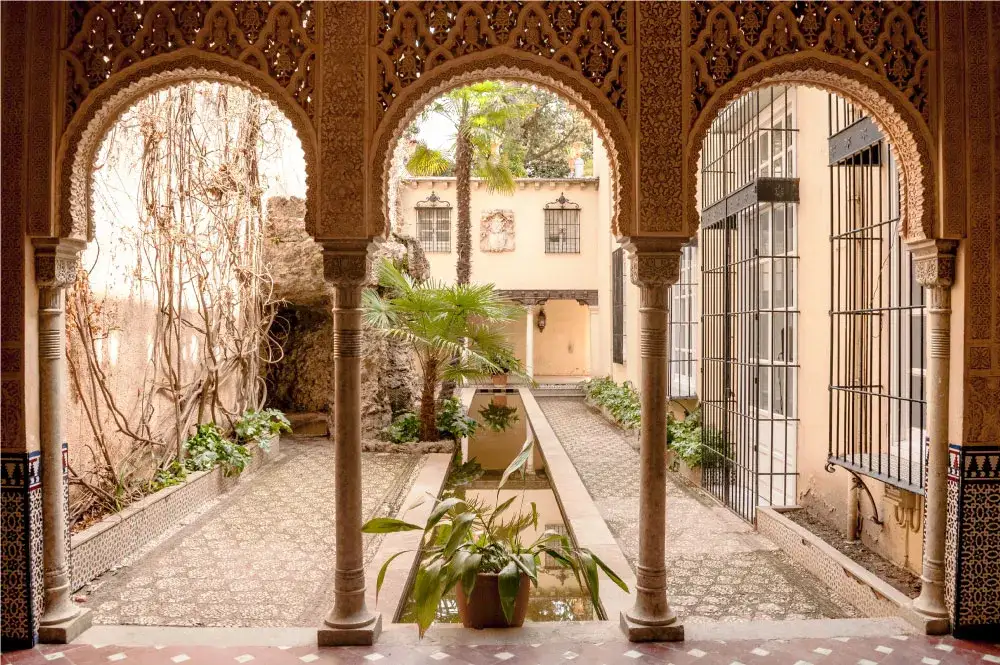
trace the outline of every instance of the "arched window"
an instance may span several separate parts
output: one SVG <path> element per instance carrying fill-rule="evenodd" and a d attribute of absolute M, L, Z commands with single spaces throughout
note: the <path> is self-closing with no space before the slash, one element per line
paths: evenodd
<path fill-rule="evenodd" d="M 451 253 L 451 216 L 452 206 L 450 202 L 440 199 L 433 190 L 428 198 L 416 203 L 417 221 L 416 227 L 418 239 L 424 251 L 428 253 Z"/>
<path fill-rule="evenodd" d="M 568 200 L 562 193 L 557 200 L 545 205 L 544 209 L 545 223 L 545 253 L 580 253 L 580 206 Z"/>

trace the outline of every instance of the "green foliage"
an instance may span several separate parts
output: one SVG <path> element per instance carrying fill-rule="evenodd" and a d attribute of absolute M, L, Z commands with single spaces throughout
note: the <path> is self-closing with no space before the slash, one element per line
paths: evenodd
<path fill-rule="evenodd" d="M 384 438 L 394 443 L 400 444 L 414 442 L 419 440 L 420 430 L 420 421 L 418 415 L 408 411 L 400 414 L 393 421 L 383 432 Z"/>
<path fill-rule="evenodd" d="M 492 402 L 490 404 L 480 409 L 479 413 L 487 427 L 494 432 L 502 432 L 518 422 L 519 418 L 516 407 L 502 405 Z"/>
<path fill-rule="evenodd" d="M 291 426 L 284 413 L 277 409 L 270 408 L 259 411 L 251 409 L 245 412 L 234 424 L 234 430 L 238 441 L 245 446 L 255 442 L 265 452 L 269 451 L 271 438 L 281 433 L 291 433 Z"/>
<path fill-rule="evenodd" d="M 622 427 L 629 430 L 639 428 L 641 421 L 641 411 L 638 393 L 630 383 L 617 384 L 609 377 L 602 377 L 586 382 L 584 388 L 586 396 L 597 405 L 605 407 L 617 423 Z"/>
<path fill-rule="evenodd" d="M 512 373 L 520 375 L 524 375 L 524 367 L 522 362 L 516 356 L 512 348 L 505 346 L 494 350 L 490 355 L 491 362 L 500 370 L 497 374 L 508 374 Z"/>
<path fill-rule="evenodd" d="M 534 445 L 530 440 L 505 470 L 497 490 L 497 505 L 489 505 L 479 500 L 469 500 L 454 496 L 437 500 L 425 524 L 421 526 L 392 518 L 383 517 L 370 520 L 361 528 L 364 533 L 390 533 L 408 531 L 423 531 L 420 550 L 423 555 L 413 589 L 419 635 L 423 635 L 434 620 L 441 598 L 460 582 L 467 598 L 472 594 L 478 573 L 498 573 L 501 605 L 506 619 L 512 620 L 516 597 L 522 576 L 527 576 L 537 588 L 542 554 L 573 572 L 580 583 L 582 574 L 595 606 L 599 603 L 599 570 L 603 571 L 614 583 L 627 592 L 628 588 L 624 581 L 597 556 L 587 549 L 574 546 L 567 536 L 546 530 L 531 544 L 525 545 L 519 535 L 528 528 L 538 529 L 538 511 L 533 501 L 529 512 L 507 513 L 518 497 L 514 496 L 499 503 L 500 490 L 511 476 L 519 473 L 523 476 Z M 388 567 L 395 558 L 412 550 L 404 550 L 391 555 L 381 567 L 376 580 L 376 595 L 381 590 Z M 520 506 L 525 498 L 522 489 Z"/>
<path fill-rule="evenodd" d="M 635 429 L 641 426 L 641 407 L 638 393 L 630 383 L 618 384 L 608 376 L 589 380 L 584 387 L 586 397 L 596 405 L 605 407 L 617 423 L 625 429 Z M 701 466 L 703 446 L 700 409 L 697 409 L 679 420 L 668 414 L 667 423 L 667 446 L 676 451 L 679 458 L 691 467 Z M 721 436 L 717 437 L 721 441 Z"/>
<path fill-rule="evenodd" d="M 441 439 L 450 438 L 457 441 L 464 437 L 472 436 L 478 426 L 477 422 L 465 414 L 457 396 L 442 401 L 438 408 L 436 423 Z"/>
<path fill-rule="evenodd" d="M 473 435 L 478 424 L 475 420 L 465 415 L 458 399 L 453 397 L 443 401 L 438 408 L 436 420 L 438 439 L 450 439 L 456 440 Z M 395 418 L 391 425 L 383 431 L 385 439 L 398 444 L 420 441 L 420 419 L 418 415 L 411 412 L 404 412 Z"/>
<path fill-rule="evenodd" d="M 222 466 L 224 475 L 228 477 L 240 474 L 246 467 L 252 458 L 250 453 L 246 446 L 224 437 L 216 424 L 212 423 L 198 425 L 196 434 L 188 438 L 185 444 L 188 456 L 185 460 L 185 465 L 188 471 L 208 471 L 218 464 Z"/>
<path fill-rule="evenodd" d="M 174 460 L 166 468 L 158 469 L 149 485 L 148 492 L 154 493 L 164 488 L 181 484 L 187 478 L 187 471 L 182 463 Z"/>
<path fill-rule="evenodd" d="M 693 468 L 702 465 L 702 434 L 700 409 L 696 409 L 680 420 L 675 419 L 672 415 L 668 415 L 667 428 L 667 446 L 676 451 L 678 457 L 689 467 Z"/>

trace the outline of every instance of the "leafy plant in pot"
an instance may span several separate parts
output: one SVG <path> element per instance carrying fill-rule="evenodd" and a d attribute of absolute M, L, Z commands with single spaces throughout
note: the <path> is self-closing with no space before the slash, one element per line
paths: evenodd
<path fill-rule="evenodd" d="M 483 419 L 483 423 L 491 430 L 498 433 L 504 431 L 518 422 L 519 418 L 516 407 L 506 405 L 494 398 L 489 405 L 483 407 L 479 410 L 479 414 Z"/>
<path fill-rule="evenodd" d="M 408 531 L 423 531 L 420 550 L 423 555 L 413 588 L 416 619 L 421 639 L 434 620 L 441 598 L 453 589 L 457 591 L 459 614 L 466 628 L 513 627 L 522 626 L 526 614 L 531 585 L 537 586 L 541 555 L 547 555 L 551 561 L 572 571 L 581 584 L 585 583 L 595 605 L 599 603 L 599 569 L 627 593 L 628 587 L 621 578 L 590 550 L 574 546 L 567 536 L 547 530 L 528 545 L 521 541 L 521 533 L 530 527 L 537 531 L 538 513 L 535 502 L 530 502 L 530 511 L 524 511 L 524 489 L 520 494 L 520 504 L 514 516 L 505 515 L 519 495 L 499 503 L 500 491 L 512 475 L 519 472 L 524 479 L 527 462 L 533 453 L 534 441 L 528 441 L 503 473 L 497 489 L 497 506 L 457 497 L 437 499 L 424 527 L 389 517 L 374 518 L 361 527 L 364 533 L 390 533 Z M 376 598 L 382 587 L 388 567 L 395 558 L 412 550 L 403 550 L 392 555 L 384 562 L 377 576 Z"/>
<path fill-rule="evenodd" d="M 524 368 L 522 363 L 515 355 L 512 349 L 508 347 L 500 347 L 493 352 L 490 357 L 491 362 L 500 370 L 492 375 L 492 381 L 494 386 L 499 387 L 507 387 L 509 375 L 512 373 L 519 375 L 524 375 Z"/>

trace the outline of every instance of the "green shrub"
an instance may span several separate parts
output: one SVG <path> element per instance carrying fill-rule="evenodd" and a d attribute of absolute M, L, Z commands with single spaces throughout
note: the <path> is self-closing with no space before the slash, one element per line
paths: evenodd
<path fill-rule="evenodd" d="M 458 398 L 453 397 L 441 402 L 436 418 L 436 425 L 441 438 L 449 438 L 457 441 L 464 437 L 473 436 L 478 425 L 476 421 L 465 414 Z"/>
<path fill-rule="evenodd" d="M 602 377 L 587 382 L 584 387 L 585 393 L 589 399 L 598 405 L 606 408 L 614 420 L 622 427 L 626 429 L 635 429 L 639 427 L 641 422 L 641 409 L 638 393 L 628 381 L 620 385 L 616 383 L 609 377 Z"/>
<path fill-rule="evenodd" d="M 206 423 L 198 426 L 196 435 L 188 438 L 185 445 L 188 455 L 185 461 L 185 467 L 191 471 L 208 471 L 218 464 L 222 466 L 224 475 L 228 477 L 240 474 L 251 460 L 252 456 L 246 446 L 224 437 L 216 424 L 212 423 Z"/>
<path fill-rule="evenodd" d="M 667 445 L 676 452 L 679 458 L 684 461 L 686 465 L 693 468 L 702 465 L 702 434 L 700 409 L 690 412 L 684 419 L 678 420 L 668 414 L 667 431 Z"/>
<path fill-rule="evenodd" d="M 394 420 L 383 432 L 385 438 L 390 441 L 398 444 L 414 442 L 419 440 L 420 426 L 419 416 L 411 412 L 404 412 L 397 416 Z"/>
<path fill-rule="evenodd" d="M 451 398 L 443 401 L 439 407 L 436 419 L 436 423 L 439 439 L 449 439 L 458 440 L 474 433 L 478 423 L 464 414 L 458 398 Z M 420 423 L 419 416 L 411 412 L 404 412 L 395 418 L 391 425 L 383 431 L 383 437 L 391 442 L 399 444 L 420 441 Z"/>
<path fill-rule="evenodd" d="M 258 411 L 252 409 L 245 412 L 234 424 L 234 430 L 238 441 L 244 445 L 255 443 L 265 452 L 269 451 L 272 437 L 281 433 L 288 433 L 292 431 L 288 420 L 280 410 L 271 408 Z"/>

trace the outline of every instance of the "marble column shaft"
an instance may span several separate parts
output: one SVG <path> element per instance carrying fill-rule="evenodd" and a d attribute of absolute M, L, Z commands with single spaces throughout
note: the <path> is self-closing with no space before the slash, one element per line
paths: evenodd
<path fill-rule="evenodd" d="M 948 429 L 950 357 L 950 324 L 951 314 L 950 291 L 954 280 L 955 243 L 951 241 L 926 241 L 910 246 L 915 260 L 917 281 L 925 287 L 927 296 L 926 345 L 927 359 L 926 372 L 927 430 L 928 448 L 925 493 L 924 543 L 922 562 L 920 595 L 913 602 L 914 609 L 925 617 L 941 620 L 929 632 L 946 632 L 948 612 L 945 602 L 945 552 L 947 508 Z"/>

